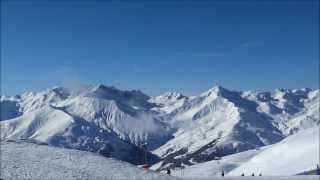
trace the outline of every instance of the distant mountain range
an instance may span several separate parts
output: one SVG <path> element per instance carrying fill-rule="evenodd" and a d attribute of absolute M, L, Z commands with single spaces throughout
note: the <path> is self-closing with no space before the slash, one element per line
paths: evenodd
<path fill-rule="evenodd" d="M 278 89 L 272 92 L 234 91 L 218 86 L 196 96 L 188 96 L 175 92 L 171 92 L 155 97 L 149 96 L 140 91 L 123 91 L 116 88 L 103 85 L 90 85 L 72 89 L 61 87 L 57 87 L 41 92 L 30 92 L 14 96 L 0 96 L 1 113 L 0 120 L 2 140 L 27 139 L 46 143 L 50 145 L 100 153 L 105 156 L 112 157 L 135 164 L 144 164 L 144 155 L 142 144 L 146 144 L 148 149 L 147 158 L 150 164 L 158 162 L 156 169 L 160 169 L 188 166 L 220 158 L 224 156 L 276 143 L 293 134 L 320 124 L 319 115 L 319 107 L 320 95 L 319 90 L 303 89 Z"/>

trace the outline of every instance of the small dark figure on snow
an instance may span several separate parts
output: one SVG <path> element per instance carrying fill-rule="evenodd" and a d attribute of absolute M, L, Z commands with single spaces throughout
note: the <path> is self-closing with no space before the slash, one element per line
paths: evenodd
<path fill-rule="evenodd" d="M 318 164 L 317 165 L 316 174 L 319 175 L 320 175 L 320 168 Z"/>
<path fill-rule="evenodd" d="M 167 169 L 167 174 L 170 175 L 171 173 L 170 169 Z"/>
<path fill-rule="evenodd" d="M 252 175 L 253 176 L 255 176 L 253 172 Z"/>
<path fill-rule="evenodd" d="M 223 169 L 221 175 L 223 178 L 224 176 L 225 175 Z"/>
<path fill-rule="evenodd" d="M 262 176 L 262 173 L 260 173 L 259 176 Z"/>
<path fill-rule="evenodd" d="M 244 176 L 244 173 L 242 173 L 241 176 Z"/>

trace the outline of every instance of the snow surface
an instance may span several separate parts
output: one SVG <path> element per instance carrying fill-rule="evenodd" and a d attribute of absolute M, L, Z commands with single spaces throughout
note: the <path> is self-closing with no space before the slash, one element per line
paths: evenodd
<path fill-rule="evenodd" d="M 202 178 L 184 178 L 182 179 L 191 180 L 319 180 L 319 176 L 266 176 L 258 177 L 260 176 L 251 177 L 248 176 L 244 177 L 220 177 Z"/>
<path fill-rule="evenodd" d="M 265 148 L 262 152 L 255 156 L 245 163 L 228 173 L 228 175 L 238 175 L 242 173 L 248 174 L 254 172 L 259 173 L 261 172 L 266 175 L 292 175 L 311 170 L 316 168 L 316 164 L 320 164 L 319 154 L 320 154 L 319 146 L 320 148 L 319 141 L 320 141 L 319 136 L 319 131 L 320 127 L 315 127 L 308 129 L 304 130 L 287 138 L 280 142 Z"/>
<path fill-rule="evenodd" d="M 125 162 L 124 162 L 110 158 L 106 158 L 92 153 L 81 151 L 62 148 L 57 148 L 44 145 L 38 145 L 33 143 L 23 142 L 1 142 L 1 169 L 0 178 L 5 179 L 112 179 L 116 180 L 121 179 L 125 180 L 130 179 L 161 179 L 165 180 L 176 179 L 176 178 L 161 174 L 156 172 L 144 170 Z"/>
<path fill-rule="evenodd" d="M 81 151 L 62 148 L 57 148 L 45 145 L 35 144 L 35 142 L 29 142 L 20 141 L 16 142 L 1 142 L 1 158 L 0 179 L 7 179 L 77 179 L 114 180 L 124 180 L 131 179 L 142 180 L 157 179 L 162 180 L 181 179 L 176 177 L 163 174 L 149 170 L 141 169 L 128 163 L 110 158 L 106 158 L 92 153 Z M 251 177 L 221 177 L 215 176 L 214 180 L 318 180 L 319 176 L 273 176 Z M 190 180 L 206 180 L 213 179 L 213 175 L 209 178 L 190 177 L 184 176 L 183 179 Z"/>
<path fill-rule="evenodd" d="M 294 175 L 306 171 L 312 170 L 316 168 L 316 164 L 319 164 L 319 132 L 319 127 L 316 127 L 304 130 L 288 137 L 278 143 L 258 149 L 246 151 L 222 157 L 222 160 L 215 160 L 190 166 L 183 169 L 179 168 L 174 169 L 172 174 L 178 177 L 207 178 L 221 176 L 221 172 L 224 171 L 227 177 L 232 176 L 240 176 L 243 172 L 246 176 L 250 176 L 254 172 L 257 176 L 260 172 L 265 176 L 273 176 Z M 157 169 L 156 165 L 151 169 Z"/>
<path fill-rule="evenodd" d="M 182 177 L 204 178 L 208 178 L 212 177 L 221 176 L 222 169 L 225 173 L 226 173 L 237 167 L 238 167 L 243 163 L 244 163 L 259 153 L 262 150 L 251 150 L 247 151 L 226 156 L 219 160 L 214 160 L 202 163 L 187 167 L 183 169 L 179 168 L 174 169 L 172 174 L 175 176 Z"/>

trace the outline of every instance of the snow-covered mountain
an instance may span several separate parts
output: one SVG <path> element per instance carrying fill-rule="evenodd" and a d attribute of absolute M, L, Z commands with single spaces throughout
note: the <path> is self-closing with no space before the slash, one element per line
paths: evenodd
<path fill-rule="evenodd" d="M 191 97 L 184 101 L 182 106 L 177 107 L 175 110 L 166 115 L 172 127 L 177 128 L 173 138 L 153 152 L 163 159 L 161 166 L 158 166 L 160 170 L 169 167 L 178 167 L 192 165 L 197 163 L 214 159 L 230 154 L 272 144 L 277 142 L 289 135 L 299 131 L 299 130 L 319 125 L 319 90 L 311 91 L 310 89 L 290 90 L 279 89 L 273 92 L 245 92 L 231 91 L 221 87 L 217 86 L 198 96 Z"/>
<path fill-rule="evenodd" d="M 57 87 L 41 92 L 35 92 L 14 96 L 1 96 L 0 102 L 1 106 L 0 124 L 1 128 L 1 139 L 32 139 L 52 145 L 97 152 L 109 157 L 113 157 L 137 164 L 142 163 L 144 158 L 141 144 L 147 144 L 147 149 L 153 153 L 148 153 L 149 163 L 155 162 L 160 157 L 162 161 L 157 164 L 158 170 L 164 169 L 168 167 L 178 167 L 187 166 L 215 159 L 231 154 L 279 142 L 286 137 L 319 124 L 319 90 L 301 89 L 297 90 L 279 89 L 271 92 L 233 91 L 217 86 L 197 96 L 186 96 L 176 92 L 163 94 L 155 97 L 151 97 L 137 90 L 129 91 L 123 91 L 116 88 L 102 85 L 94 86 L 90 85 L 75 89 Z"/>
<path fill-rule="evenodd" d="M 27 93 L 13 97 L 1 97 L 1 138 L 10 139 L 32 139 L 50 144 L 56 146 L 60 146 L 101 153 L 106 156 L 110 156 L 136 164 L 143 163 L 144 159 L 143 151 L 138 144 L 147 142 L 150 149 L 159 146 L 160 143 L 164 143 L 170 136 L 170 129 L 154 118 L 156 112 L 149 110 L 153 105 L 147 101 L 149 97 L 138 91 L 121 91 L 115 88 L 99 85 L 97 86 L 90 86 L 80 89 L 72 90 L 60 87 L 37 93 Z M 149 160 L 153 161 L 157 158 L 149 153 Z"/>

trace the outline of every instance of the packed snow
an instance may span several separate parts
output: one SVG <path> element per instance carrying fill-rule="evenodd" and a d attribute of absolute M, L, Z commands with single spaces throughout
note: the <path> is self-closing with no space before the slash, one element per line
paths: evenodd
<path fill-rule="evenodd" d="M 75 179 L 112 179 L 116 180 L 139 179 L 161 179 L 165 180 L 176 179 L 176 178 L 155 172 L 142 169 L 128 163 L 110 158 L 106 158 L 92 153 L 81 151 L 62 148 L 58 148 L 26 142 L 19 141 L 21 142 L 1 142 L 1 168 L 0 179 L 69 179 L 67 180 Z"/>

